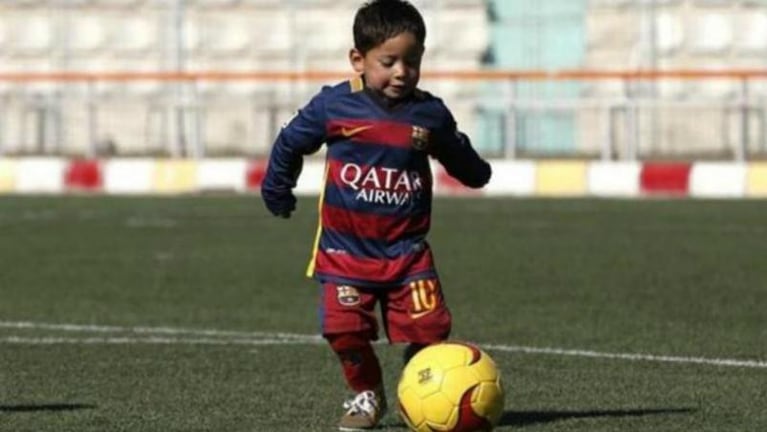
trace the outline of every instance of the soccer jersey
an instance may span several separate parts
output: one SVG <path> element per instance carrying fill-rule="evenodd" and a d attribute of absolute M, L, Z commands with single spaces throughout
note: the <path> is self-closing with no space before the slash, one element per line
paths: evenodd
<path fill-rule="evenodd" d="M 367 287 L 402 285 L 411 280 L 436 277 L 432 253 L 426 238 L 430 225 L 432 198 L 432 180 L 429 157 L 434 157 L 443 164 L 448 173 L 470 187 L 482 187 L 490 178 L 490 167 L 474 151 L 465 135 L 457 131 L 455 120 L 440 99 L 420 90 L 391 108 L 365 85 L 361 77 L 322 90 L 284 126 L 274 144 L 262 190 L 264 200 L 279 199 L 295 187 L 304 155 L 316 152 L 324 143 L 327 147 L 324 182 L 320 199 L 320 220 L 307 275 L 320 281 Z"/>

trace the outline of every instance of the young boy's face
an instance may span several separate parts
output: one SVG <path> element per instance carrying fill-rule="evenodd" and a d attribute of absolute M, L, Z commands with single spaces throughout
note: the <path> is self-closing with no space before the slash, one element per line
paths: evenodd
<path fill-rule="evenodd" d="M 371 49 L 364 55 L 356 49 L 352 49 L 350 53 L 350 61 L 355 71 L 359 73 L 364 74 L 366 85 L 389 99 L 396 100 L 403 98 L 411 94 L 416 87 L 420 77 L 420 68 L 424 49 L 411 32 L 403 32 L 385 41 L 381 44 Z"/>

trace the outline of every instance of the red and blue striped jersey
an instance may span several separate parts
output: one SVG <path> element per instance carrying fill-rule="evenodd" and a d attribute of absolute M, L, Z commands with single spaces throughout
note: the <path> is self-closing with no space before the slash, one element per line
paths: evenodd
<path fill-rule="evenodd" d="M 262 189 L 265 200 L 287 193 L 295 186 L 304 155 L 316 152 L 324 143 L 327 147 L 324 183 L 320 199 L 320 222 L 307 275 L 322 281 L 369 287 L 403 285 L 411 280 L 437 276 L 432 254 L 426 239 L 430 226 L 432 200 L 432 180 L 429 157 L 433 157 L 443 164 L 448 173 L 469 187 L 481 187 L 490 179 L 490 166 L 474 151 L 466 135 L 458 131 L 452 115 L 440 99 L 422 91 L 390 108 L 375 93 L 366 89 L 361 77 L 322 90 L 283 127 L 274 144 Z"/>

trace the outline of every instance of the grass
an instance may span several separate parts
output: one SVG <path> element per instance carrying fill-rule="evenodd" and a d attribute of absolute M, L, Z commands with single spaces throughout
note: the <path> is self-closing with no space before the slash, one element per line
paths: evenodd
<path fill-rule="evenodd" d="M 289 343 L 274 343 L 275 333 L 314 335 L 317 331 L 317 284 L 302 277 L 317 223 L 314 200 L 300 200 L 299 211 L 289 222 L 269 217 L 256 196 L 212 196 L 169 198 L 62 197 L 2 197 L 0 205 L 0 431 L 333 431 L 346 393 L 336 361 L 328 348 L 314 337 L 298 336 Z M 767 331 L 764 308 L 767 303 L 767 230 L 765 201 L 443 199 L 435 202 L 431 240 L 454 321 L 454 338 L 485 344 L 665 356 L 766 361 Z M 767 369 L 489 350 L 503 372 L 507 391 L 506 411 L 497 430 L 556 431 L 753 431 L 767 429 Z M 392 399 L 400 363 L 399 346 L 378 345 Z M 117 327 L 186 328 L 186 333 L 133 332 Z M 406 431 L 395 412 L 384 418 L 383 430 Z M 44 327 L 41 323 L 108 326 L 112 328 Z M 16 322 L 35 323 L 22 329 Z"/>

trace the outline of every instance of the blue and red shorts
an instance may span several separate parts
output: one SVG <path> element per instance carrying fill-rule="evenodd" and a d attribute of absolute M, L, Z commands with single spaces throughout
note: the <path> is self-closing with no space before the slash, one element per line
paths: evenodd
<path fill-rule="evenodd" d="M 445 303 L 439 280 L 433 278 L 412 281 L 402 286 L 395 286 L 383 288 L 371 288 L 357 287 L 345 284 L 323 283 L 320 310 L 322 333 L 326 335 L 354 332 L 367 333 L 372 341 L 378 338 L 379 325 L 375 309 L 377 304 L 380 304 L 382 324 L 390 343 L 410 343 L 429 344 L 447 339 L 451 329 L 451 315 Z"/>

